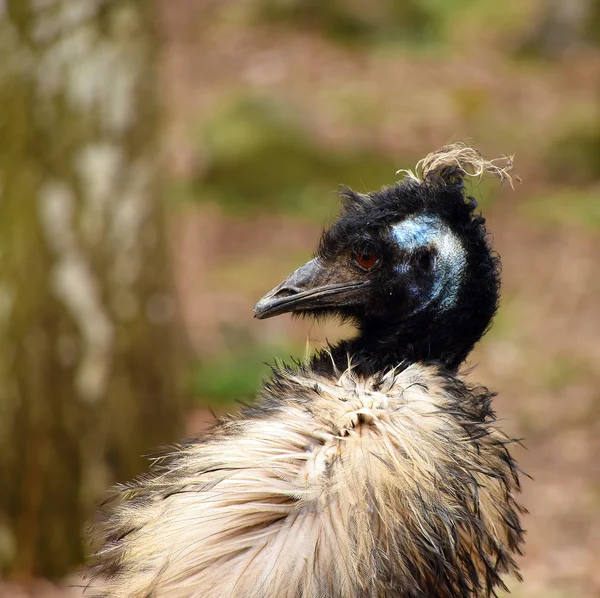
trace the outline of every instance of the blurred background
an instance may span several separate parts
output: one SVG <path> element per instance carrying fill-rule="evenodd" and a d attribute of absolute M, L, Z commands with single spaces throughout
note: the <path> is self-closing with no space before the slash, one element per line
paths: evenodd
<path fill-rule="evenodd" d="M 489 158 L 512 152 L 523 183 L 512 189 L 485 181 L 469 190 L 481 204 L 504 265 L 504 300 L 494 326 L 470 358 L 471 377 L 499 391 L 496 407 L 504 429 L 525 442 L 514 452 L 533 480 L 524 479 L 527 543 L 521 562 L 524 583 L 508 582 L 515 597 L 588 598 L 600 593 L 600 0 L 85 0 L 0 0 L 0 578 L 0 596 L 77 596 L 81 590 L 65 588 L 86 553 L 81 532 L 106 488 L 146 470 L 147 455 L 188 435 L 202 433 L 218 413 L 238 408 L 236 401 L 251 399 L 275 357 L 302 356 L 307 348 L 349 333 L 334 326 L 292 321 L 287 315 L 259 323 L 251 317 L 254 302 L 312 254 L 322 228 L 335 216 L 340 183 L 365 191 L 396 182 L 396 169 L 411 168 L 425 154 L 450 141 L 470 139 Z"/>

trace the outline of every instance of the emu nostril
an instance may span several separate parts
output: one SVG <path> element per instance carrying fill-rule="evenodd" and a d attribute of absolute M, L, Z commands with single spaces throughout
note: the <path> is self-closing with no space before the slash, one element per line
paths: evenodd
<path fill-rule="evenodd" d="M 280 308 L 288 303 L 293 302 L 295 297 L 301 294 L 301 290 L 292 285 L 285 285 L 272 291 L 259 300 L 254 309 L 255 318 L 261 319 L 265 317 L 269 317 L 278 313 L 282 313 Z"/>
<path fill-rule="evenodd" d="M 290 297 L 299 294 L 300 290 L 294 287 L 287 286 L 278 290 L 272 297 L 274 299 L 280 299 Z"/>

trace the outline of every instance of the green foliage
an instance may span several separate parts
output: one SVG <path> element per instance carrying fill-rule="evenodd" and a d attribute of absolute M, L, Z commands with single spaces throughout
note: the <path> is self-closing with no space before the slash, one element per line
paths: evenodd
<path fill-rule="evenodd" d="M 271 365 L 280 359 L 288 360 L 291 354 L 301 354 L 300 348 L 292 348 L 277 344 L 267 343 L 260 345 L 247 345 L 222 353 L 217 356 L 203 360 L 194 365 L 191 372 L 189 386 L 192 394 L 201 400 L 210 403 L 227 404 L 239 400 L 245 401 L 253 399 L 263 380 L 269 375 Z"/>
<path fill-rule="evenodd" d="M 586 19 L 584 32 L 586 41 L 596 46 L 600 46 L 600 2 L 596 1 L 591 1 L 589 9 L 590 9 Z"/>
<path fill-rule="evenodd" d="M 564 188 L 539 196 L 535 196 L 521 204 L 520 209 L 523 215 L 539 225 L 563 226 L 567 225 L 576 228 L 581 228 L 593 231 L 600 231 L 600 202 L 598 198 L 598 192 L 594 189 L 580 189 Z"/>
<path fill-rule="evenodd" d="M 559 180 L 564 183 L 571 182 L 588 182 L 596 180 L 600 175 L 600 123 L 596 117 L 586 122 L 577 123 L 564 132 L 558 135 L 547 152 L 546 163 L 550 177 L 554 180 Z"/>
<path fill-rule="evenodd" d="M 371 149 L 349 150 L 329 149 L 307 133 L 301 121 L 275 103 L 264 99 L 242 99 L 234 102 L 213 118 L 203 131 L 203 144 L 208 154 L 208 165 L 199 178 L 191 183 L 187 192 L 202 200 L 213 200 L 236 213 L 247 214 L 259 210 L 274 210 L 295 215 L 306 216 L 321 223 L 337 211 L 338 205 L 334 197 L 342 182 L 360 191 L 375 189 L 386 183 L 392 183 L 398 178 L 394 172 L 403 165 L 395 163 L 386 155 Z"/>
<path fill-rule="evenodd" d="M 268 22 L 283 22 L 319 31 L 328 37 L 339 42 L 357 44 L 373 44 L 391 42 L 400 42 L 412 44 L 426 44 L 443 40 L 448 22 L 465 6 L 473 3 L 472 0 L 374 0 L 368 3 L 349 0 L 259 0 L 258 17 Z"/>

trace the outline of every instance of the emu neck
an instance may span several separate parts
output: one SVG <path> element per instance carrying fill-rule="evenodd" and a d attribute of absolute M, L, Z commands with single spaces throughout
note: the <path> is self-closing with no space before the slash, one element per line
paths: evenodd
<path fill-rule="evenodd" d="M 452 331 L 443 325 L 437 326 L 435 331 L 428 331 L 426 326 L 419 325 L 403 330 L 370 324 L 361 328 L 355 338 L 343 341 L 332 347 L 328 353 L 318 353 L 313 360 L 313 367 L 325 373 L 335 374 L 335 370 L 344 371 L 350 362 L 357 373 L 369 375 L 379 371 L 384 371 L 399 365 L 419 362 L 440 364 L 451 372 L 455 372 L 466 357 L 474 343 L 465 344 L 459 343 Z"/>

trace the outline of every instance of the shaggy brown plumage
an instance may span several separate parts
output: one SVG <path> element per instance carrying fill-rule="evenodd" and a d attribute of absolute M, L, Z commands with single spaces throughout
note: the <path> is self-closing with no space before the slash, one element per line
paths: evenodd
<path fill-rule="evenodd" d="M 366 598 L 487 596 L 496 585 L 503 586 L 500 575 L 517 570 L 511 554 L 523 539 L 514 495 L 518 488 L 517 469 L 509 454 L 506 437 L 496 429 L 488 391 L 482 388 L 469 388 L 458 378 L 449 376 L 433 366 L 414 365 L 365 379 L 347 371 L 337 379 L 316 376 L 308 371 L 277 371 L 260 404 L 221 422 L 208 437 L 188 444 L 157 463 L 153 473 L 118 491 L 108 519 L 97 530 L 106 543 L 96 557 L 94 594 L 113 598 L 163 596 L 171 598 Z"/>

